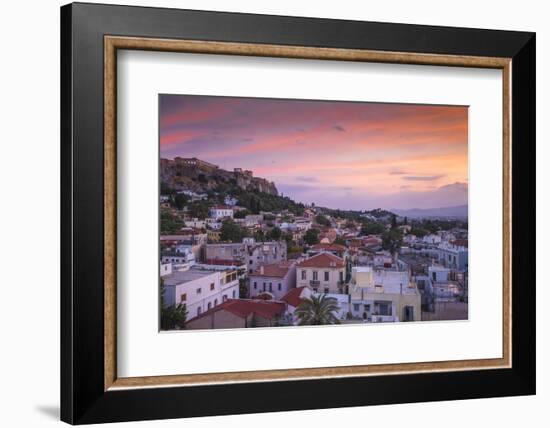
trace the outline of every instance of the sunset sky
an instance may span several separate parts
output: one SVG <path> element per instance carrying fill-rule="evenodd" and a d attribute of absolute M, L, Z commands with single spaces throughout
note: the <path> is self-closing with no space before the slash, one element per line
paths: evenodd
<path fill-rule="evenodd" d="M 274 181 L 279 191 L 297 201 L 333 208 L 349 209 L 434 208 L 467 204 L 468 180 L 468 107 L 343 102 L 174 95 L 160 95 L 160 154 L 162 158 L 196 157 L 230 170 L 236 167 L 253 170 L 254 175 Z"/>

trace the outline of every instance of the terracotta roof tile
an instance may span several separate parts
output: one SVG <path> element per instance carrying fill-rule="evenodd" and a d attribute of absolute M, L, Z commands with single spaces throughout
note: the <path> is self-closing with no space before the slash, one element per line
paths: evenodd
<path fill-rule="evenodd" d="M 298 287 L 292 289 L 286 294 L 282 298 L 281 300 L 285 302 L 289 305 L 294 307 L 298 307 L 301 303 L 303 299 L 301 296 L 303 291 L 306 287 Z"/>
<path fill-rule="evenodd" d="M 241 318 L 246 318 L 252 314 L 256 314 L 264 318 L 271 319 L 278 315 L 284 314 L 285 307 L 284 303 L 260 300 L 228 299 L 228 300 L 196 317 L 192 318 L 192 320 L 204 317 L 221 310 L 225 310 Z"/>
<path fill-rule="evenodd" d="M 346 251 L 346 247 L 342 245 L 338 244 L 317 244 L 313 245 L 312 249 L 316 250 L 335 251 L 341 252 Z"/>
<path fill-rule="evenodd" d="M 330 253 L 324 252 L 316 255 L 310 258 L 298 263 L 298 267 L 306 267 L 329 268 L 342 268 L 346 266 L 343 259 Z"/>
<path fill-rule="evenodd" d="M 268 264 L 261 266 L 259 270 L 253 272 L 250 276 L 258 276 L 273 277 L 277 277 L 284 278 L 292 266 L 294 262 L 292 261 L 283 261 L 278 263 Z M 263 273 L 261 272 L 263 267 Z"/>

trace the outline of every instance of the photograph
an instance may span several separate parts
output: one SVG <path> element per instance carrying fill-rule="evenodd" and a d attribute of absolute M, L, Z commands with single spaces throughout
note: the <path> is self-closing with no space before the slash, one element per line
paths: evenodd
<path fill-rule="evenodd" d="M 159 179 L 160 330 L 190 330 L 468 320 L 468 106 L 441 105 L 159 94 Z"/>

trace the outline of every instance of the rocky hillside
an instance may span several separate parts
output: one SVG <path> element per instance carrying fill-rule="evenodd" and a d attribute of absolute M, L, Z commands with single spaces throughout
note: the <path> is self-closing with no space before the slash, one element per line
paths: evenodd
<path fill-rule="evenodd" d="M 228 171 L 218 167 L 218 166 L 196 158 L 183 158 L 177 157 L 173 160 L 167 159 L 161 159 L 160 164 L 160 174 L 161 182 L 177 190 L 189 190 L 197 192 L 201 192 L 218 189 L 220 186 L 225 187 L 236 187 L 242 190 L 261 192 L 276 196 L 278 195 L 278 191 L 274 183 L 262 178 L 254 177 L 252 171 L 242 170 L 237 168 L 233 171 Z"/>

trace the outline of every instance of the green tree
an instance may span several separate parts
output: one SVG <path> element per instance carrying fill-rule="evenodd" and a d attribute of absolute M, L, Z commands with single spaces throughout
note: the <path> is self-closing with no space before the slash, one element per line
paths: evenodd
<path fill-rule="evenodd" d="M 295 254 L 300 254 L 304 252 L 304 247 L 292 245 L 287 247 L 287 253 L 288 255 Z"/>
<path fill-rule="evenodd" d="M 428 234 L 429 232 L 428 230 L 418 227 L 414 227 L 410 230 L 410 234 L 414 235 L 420 238 L 421 238 Z"/>
<path fill-rule="evenodd" d="M 309 299 L 305 299 L 298 307 L 295 312 L 298 319 L 299 325 L 322 325 L 339 324 L 340 322 L 337 317 L 336 312 L 340 309 L 335 298 L 328 298 L 324 293 L 319 296 L 312 295 Z"/>
<path fill-rule="evenodd" d="M 327 217 L 321 214 L 319 214 L 315 217 L 315 221 L 319 224 L 323 226 L 330 226 L 331 224 Z"/>
<path fill-rule="evenodd" d="M 160 218 L 160 225 L 161 233 L 165 234 L 170 233 L 174 233 L 178 231 L 182 228 L 184 224 L 178 216 L 174 214 L 168 209 L 161 209 Z"/>
<path fill-rule="evenodd" d="M 281 229 L 279 227 L 275 226 L 269 232 L 269 238 L 275 241 L 277 241 L 281 239 L 282 233 Z"/>
<path fill-rule="evenodd" d="M 160 187 L 160 194 L 163 195 L 172 195 L 176 193 L 176 190 L 172 188 L 169 184 L 165 182 L 161 182 Z"/>
<path fill-rule="evenodd" d="M 174 205 L 178 210 L 182 210 L 187 204 L 189 200 L 189 199 L 186 194 L 181 193 L 177 193 L 174 197 L 173 199 L 174 201 Z"/>
<path fill-rule="evenodd" d="M 382 235 L 382 246 L 385 250 L 389 251 L 392 255 L 398 252 L 402 244 L 403 237 L 401 232 L 397 229 L 391 229 Z"/>
<path fill-rule="evenodd" d="M 247 209 L 243 209 L 241 210 L 235 211 L 233 217 L 237 219 L 242 219 L 251 214 L 251 212 Z"/>
<path fill-rule="evenodd" d="M 266 237 L 263 231 L 262 230 L 258 230 L 254 232 L 254 236 L 253 236 L 256 242 L 264 242 L 266 238 Z"/>
<path fill-rule="evenodd" d="M 249 279 L 248 277 L 246 278 L 239 278 L 239 298 L 243 299 L 248 298 L 249 298 Z"/>
<path fill-rule="evenodd" d="M 349 221 L 349 219 L 345 224 L 345 228 L 351 229 L 355 228 L 355 223 L 353 221 Z"/>
<path fill-rule="evenodd" d="M 166 290 L 164 285 L 164 281 L 161 279 L 160 293 L 161 307 L 161 330 L 175 330 L 184 329 L 187 318 L 187 312 L 186 305 L 181 303 L 169 305 L 165 305 L 165 294 Z"/>
<path fill-rule="evenodd" d="M 241 242 L 246 235 L 246 234 L 242 228 L 232 220 L 227 220 L 222 223 L 220 238 L 223 241 L 237 242 Z"/>
<path fill-rule="evenodd" d="M 209 214 L 210 203 L 206 201 L 196 201 L 188 204 L 187 206 L 189 215 L 194 218 L 203 219 L 207 218 Z"/>
<path fill-rule="evenodd" d="M 383 225 L 377 222 L 372 221 L 368 221 L 363 223 L 361 230 L 361 235 L 375 235 L 383 233 L 385 229 Z"/>
<path fill-rule="evenodd" d="M 290 233 L 284 233 L 282 236 L 282 238 L 286 241 L 287 247 L 288 248 L 289 248 L 295 244 L 293 239 L 293 235 Z"/>
<path fill-rule="evenodd" d="M 391 220 L 391 229 L 396 229 L 397 227 L 397 223 L 396 216 L 394 215 L 392 215 Z"/>
<path fill-rule="evenodd" d="M 337 237 L 334 242 L 334 244 L 345 246 L 346 246 L 346 241 L 342 238 L 341 237 Z"/>
<path fill-rule="evenodd" d="M 316 229 L 308 229 L 304 236 L 304 242 L 309 245 L 313 245 L 319 243 L 319 239 L 318 234 L 319 236 L 319 231 Z"/>

